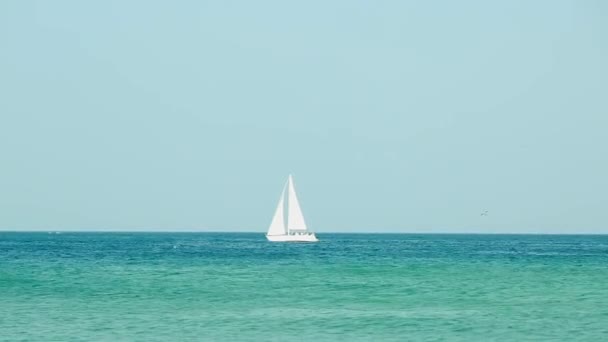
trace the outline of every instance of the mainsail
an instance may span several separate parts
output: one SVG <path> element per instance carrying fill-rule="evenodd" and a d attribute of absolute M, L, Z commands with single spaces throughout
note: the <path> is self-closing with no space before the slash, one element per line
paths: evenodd
<path fill-rule="evenodd" d="M 289 231 L 306 231 L 307 229 L 304 219 L 295 190 L 293 179 L 291 175 L 289 175 L 288 184 L 288 216 L 287 227 Z"/>

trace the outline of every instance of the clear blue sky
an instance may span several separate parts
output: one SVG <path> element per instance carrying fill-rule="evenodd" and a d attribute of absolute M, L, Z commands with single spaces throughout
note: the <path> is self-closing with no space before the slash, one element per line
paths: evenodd
<path fill-rule="evenodd" d="M 293 172 L 306 220 L 315 231 L 490 232 L 608 232 L 608 3 L 604 1 L 213 1 L 47 1 L 9 0 L 0 2 L 0 229 L 20 230 L 47 229 L 135 229 L 266 230 L 287 175 Z"/>

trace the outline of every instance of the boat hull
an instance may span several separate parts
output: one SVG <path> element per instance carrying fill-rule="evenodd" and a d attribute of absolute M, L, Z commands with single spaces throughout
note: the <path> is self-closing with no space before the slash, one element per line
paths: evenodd
<path fill-rule="evenodd" d="M 318 242 L 318 240 L 314 233 L 309 233 L 305 234 L 283 235 L 266 235 L 267 239 L 272 242 Z"/>

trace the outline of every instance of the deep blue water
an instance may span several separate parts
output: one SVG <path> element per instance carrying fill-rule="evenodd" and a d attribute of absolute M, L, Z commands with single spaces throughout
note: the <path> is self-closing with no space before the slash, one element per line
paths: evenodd
<path fill-rule="evenodd" d="M 299 340 L 364 340 L 477 341 L 500 340 L 579 340 L 598 341 L 608 338 L 608 236 L 522 235 L 340 234 L 321 234 L 317 244 L 268 243 L 262 234 L 184 233 L 5 233 L 0 233 L 0 340 Z"/>

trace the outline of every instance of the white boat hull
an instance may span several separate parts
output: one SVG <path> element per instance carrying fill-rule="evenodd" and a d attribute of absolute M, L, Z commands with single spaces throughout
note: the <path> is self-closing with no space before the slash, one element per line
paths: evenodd
<path fill-rule="evenodd" d="M 269 241 L 276 242 L 318 242 L 318 240 L 315 235 L 314 233 L 300 233 L 302 234 L 284 235 L 266 235 L 266 236 Z"/>

